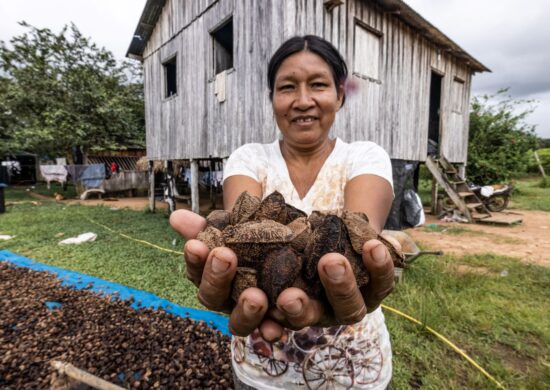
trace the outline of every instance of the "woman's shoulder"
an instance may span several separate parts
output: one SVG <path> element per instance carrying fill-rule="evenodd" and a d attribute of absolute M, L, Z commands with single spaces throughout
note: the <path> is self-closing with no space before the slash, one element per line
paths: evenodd
<path fill-rule="evenodd" d="M 338 138 L 338 142 L 340 146 L 340 155 L 345 156 L 348 161 L 358 159 L 362 159 L 373 160 L 382 159 L 384 160 L 389 159 L 389 155 L 381 146 L 374 142 L 370 141 L 356 141 L 349 143 L 345 142 Z"/>
<path fill-rule="evenodd" d="M 360 152 L 371 151 L 383 152 L 387 154 L 383 148 L 375 142 L 366 140 L 364 141 L 356 141 L 348 143 L 338 139 L 342 146 L 348 150 L 346 151 L 356 151 Z"/>
<path fill-rule="evenodd" d="M 273 153 L 274 143 L 265 143 L 267 144 L 259 143 L 248 143 L 239 147 L 232 152 L 230 158 L 238 156 L 251 156 L 260 157 L 264 156 L 268 157 L 269 155 Z"/>
<path fill-rule="evenodd" d="M 273 161 L 275 143 L 269 144 L 249 143 L 241 146 L 232 152 L 224 166 L 224 179 L 230 176 L 237 175 L 243 175 L 251 177 L 260 182 L 264 176 L 264 172 L 266 172 L 270 161 Z"/>

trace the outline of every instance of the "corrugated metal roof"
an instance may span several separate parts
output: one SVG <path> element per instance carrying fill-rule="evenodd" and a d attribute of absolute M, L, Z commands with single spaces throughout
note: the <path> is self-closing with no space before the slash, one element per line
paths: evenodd
<path fill-rule="evenodd" d="M 462 60 L 475 71 L 480 72 L 491 71 L 487 67 L 477 60 L 458 45 L 414 10 L 402 0 L 363 0 L 368 2 L 372 2 L 379 5 L 386 12 L 390 12 L 405 23 L 415 29 L 422 35 L 446 52 Z M 129 57 L 142 60 L 143 52 L 167 0 L 148 0 L 143 11 L 126 55 Z"/>
<path fill-rule="evenodd" d="M 419 14 L 402 0 L 366 0 L 372 1 L 380 5 L 386 12 L 390 12 L 406 24 L 416 29 L 419 33 L 438 46 L 445 52 L 461 59 L 476 72 L 490 72 L 492 71 L 469 54 L 457 44 Z"/>
<path fill-rule="evenodd" d="M 156 24 L 166 2 L 166 0 L 147 0 L 130 45 L 126 54 L 127 57 L 133 58 L 141 60 L 142 58 L 143 52 Z"/>

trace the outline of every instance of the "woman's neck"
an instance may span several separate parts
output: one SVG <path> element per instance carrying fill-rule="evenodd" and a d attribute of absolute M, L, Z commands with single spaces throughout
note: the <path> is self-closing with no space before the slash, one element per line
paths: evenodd
<path fill-rule="evenodd" d="M 289 144 L 283 139 L 280 143 L 281 152 L 287 164 L 307 166 L 312 163 L 320 161 L 324 162 L 328 157 L 334 148 L 336 141 L 326 138 L 323 142 L 312 147 L 302 148 Z"/>
<path fill-rule="evenodd" d="M 325 162 L 335 146 L 336 140 L 331 140 L 327 139 L 317 146 L 310 148 L 296 148 L 283 141 L 280 144 L 281 152 L 286 163 L 290 179 L 300 198 L 303 199 L 315 182 L 318 175 Z"/>

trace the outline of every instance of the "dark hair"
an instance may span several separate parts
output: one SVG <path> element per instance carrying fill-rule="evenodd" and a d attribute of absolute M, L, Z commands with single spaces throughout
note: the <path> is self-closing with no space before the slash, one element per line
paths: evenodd
<path fill-rule="evenodd" d="M 268 66 L 268 84 L 270 92 L 270 98 L 272 100 L 276 73 L 285 59 L 294 54 L 303 51 L 310 51 L 320 56 L 330 67 L 337 90 L 339 94 L 339 86 L 347 79 L 348 71 L 347 66 L 342 56 L 334 46 L 326 40 L 320 37 L 312 35 L 298 36 L 289 39 L 283 43 L 273 55 Z M 345 101 L 345 92 L 342 102 L 342 106 Z"/>

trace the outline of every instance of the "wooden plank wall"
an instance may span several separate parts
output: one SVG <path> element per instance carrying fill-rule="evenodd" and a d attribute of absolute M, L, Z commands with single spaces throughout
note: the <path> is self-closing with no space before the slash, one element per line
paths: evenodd
<path fill-rule="evenodd" d="M 294 35 L 315 34 L 329 39 L 343 54 L 351 71 L 353 67 L 355 17 L 381 34 L 381 79 L 377 82 L 352 75 L 359 88 L 356 94 L 349 96 L 334 125 L 333 134 L 349 142 L 357 140 L 371 140 L 383 146 L 393 158 L 424 161 L 427 153 L 427 144 L 430 80 L 432 68 L 444 74 L 441 114 L 442 122 L 442 151 L 451 162 L 465 162 L 467 149 L 468 104 L 471 78 L 468 68 L 446 53 L 441 53 L 429 42 L 391 14 L 386 14 L 367 1 L 349 0 L 329 13 L 324 10 L 321 0 L 286 0 L 254 2 L 243 0 L 202 0 L 190 1 L 168 0 L 144 53 L 144 68 L 146 91 L 147 146 L 149 159 L 183 159 L 205 157 L 225 157 L 242 144 L 249 142 L 271 142 L 277 135 L 267 89 L 267 64 L 271 55 L 284 40 Z M 212 47 L 209 32 L 230 15 L 233 15 L 234 37 L 234 69 L 226 76 L 226 101 L 219 104 L 214 93 L 215 87 L 212 60 Z M 163 61 L 176 54 L 178 66 L 178 95 L 168 99 L 163 98 Z M 453 112 L 451 101 L 454 76 L 464 80 L 462 113 Z"/>

